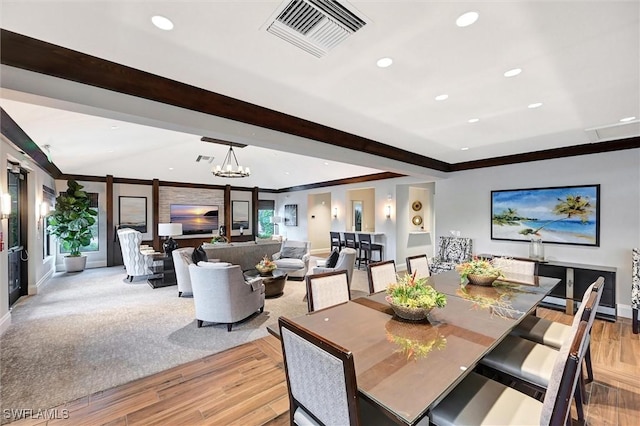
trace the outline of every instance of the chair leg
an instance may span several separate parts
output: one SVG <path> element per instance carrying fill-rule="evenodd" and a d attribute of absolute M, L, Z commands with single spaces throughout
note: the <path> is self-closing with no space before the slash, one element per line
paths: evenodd
<path fill-rule="evenodd" d="M 197 328 L 201 328 L 203 324 L 203 321 L 201 320 L 197 320 Z"/>
<path fill-rule="evenodd" d="M 639 334 L 640 332 L 640 320 L 638 317 L 639 309 L 635 308 L 632 308 L 632 328 L 633 334 Z"/>
<path fill-rule="evenodd" d="M 182 296 L 182 292 L 180 291 L 178 291 L 178 297 L 181 297 Z"/>
<path fill-rule="evenodd" d="M 590 343 L 589 344 L 586 350 L 585 357 L 585 362 L 587 374 L 587 377 L 585 383 L 590 383 L 594 380 L 592 364 L 591 356 Z"/>
<path fill-rule="evenodd" d="M 233 325 L 234 324 L 231 323 L 227 324 L 227 331 L 230 332 L 232 331 L 232 327 Z"/>
<path fill-rule="evenodd" d="M 132 274 L 129 278 L 129 282 L 132 282 L 134 277 Z"/>
<path fill-rule="evenodd" d="M 583 407 L 584 395 L 585 395 L 584 390 L 584 382 L 583 377 L 581 372 L 579 377 L 577 386 L 575 387 L 574 396 L 574 400 L 576 405 L 576 409 L 578 420 L 581 424 L 584 422 L 584 411 Z"/>

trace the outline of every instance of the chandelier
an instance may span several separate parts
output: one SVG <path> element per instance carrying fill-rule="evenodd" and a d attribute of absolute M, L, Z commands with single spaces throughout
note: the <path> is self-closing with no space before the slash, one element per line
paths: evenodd
<path fill-rule="evenodd" d="M 250 176 L 250 171 L 249 167 L 240 166 L 238 162 L 232 146 L 230 145 L 226 156 L 222 164 L 223 165 L 216 165 L 212 170 L 213 175 L 218 177 L 231 178 L 241 178 Z"/>

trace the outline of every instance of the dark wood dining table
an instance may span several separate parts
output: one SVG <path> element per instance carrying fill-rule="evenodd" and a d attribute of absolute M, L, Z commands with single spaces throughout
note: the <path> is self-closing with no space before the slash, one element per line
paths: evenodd
<path fill-rule="evenodd" d="M 467 285 L 463 288 L 457 271 L 448 271 L 429 278 L 430 284 L 447 296 L 447 306 L 431 311 L 428 320 L 420 322 L 407 322 L 395 316 L 383 291 L 293 319 L 298 324 L 348 349 L 353 353 L 359 394 L 382 409 L 399 424 L 414 425 L 426 416 L 430 408 L 436 404 L 472 370 L 484 355 L 497 345 L 524 317 L 533 311 L 541 300 L 560 282 L 558 278 L 528 277 L 515 281 L 499 280 L 489 287 Z M 268 330 L 277 337 L 279 331 L 273 327 Z"/>

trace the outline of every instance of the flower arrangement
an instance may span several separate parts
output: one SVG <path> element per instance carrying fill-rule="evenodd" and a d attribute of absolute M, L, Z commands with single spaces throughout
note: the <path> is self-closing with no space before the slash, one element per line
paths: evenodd
<path fill-rule="evenodd" d="M 417 278 L 415 271 L 413 275 L 406 274 L 402 277 L 398 277 L 397 282 L 389 285 L 386 291 L 387 294 L 386 299 L 390 304 L 407 308 L 418 308 L 430 310 L 435 307 L 443 308 L 446 304 L 446 296 L 434 289 L 431 285 L 427 284 L 427 277 Z"/>
<path fill-rule="evenodd" d="M 466 281 L 469 281 L 469 275 L 485 277 L 494 277 L 494 280 L 503 276 L 502 271 L 496 267 L 488 260 L 476 257 L 471 260 L 463 263 L 457 266 L 456 268 L 461 277 L 461 283 L 464 285 Z"/>
<path fill-rule="evenodd" d="M 262 274 L 267 274 L 271 272 L 277 268 L 277 265 L 265 255 L 263 258 L 255 267 L 258 272 Z"/>
<path fill-rule="evenodd" d="M 213 244 L 219 243 L 217 244 L 219 244 L 228 242 L 226 237 L 221 235 L 214 235 L 211 239 L 210 243 Z"/>

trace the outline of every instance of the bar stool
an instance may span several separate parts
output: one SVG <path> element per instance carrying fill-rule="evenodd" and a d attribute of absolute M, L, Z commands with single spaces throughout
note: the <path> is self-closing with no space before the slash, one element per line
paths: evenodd
<path fill-rule="evenodd" d="M 383 261 L 382 248 L 384 247 L 380 244 L 372 243 L 370 234 L 358 234 L 359 241 L 358 243 L 359 247 L 358 260 L 358 268 L 360 268 L 361 263 L 364 259 L 365 266 L 372 262 L 373 260 L 372 256 L 373 252 L 378 252 L 379 257 L 377 261 Z"/>
<path fill-rule="evenodd" d="M 337 248 L 339 252 L 345 245 L 341 237 L 340 232 L 336 232 L 330 231 L 331 246 L 330 247 L 330 248 L 332 252 L 334 248 Z"/>

